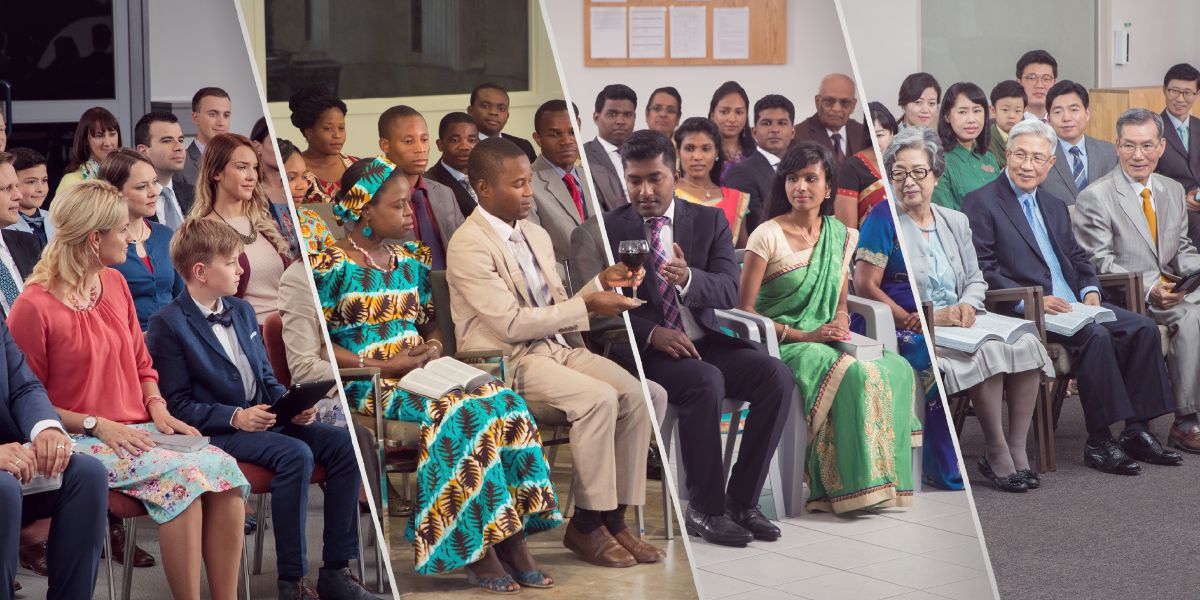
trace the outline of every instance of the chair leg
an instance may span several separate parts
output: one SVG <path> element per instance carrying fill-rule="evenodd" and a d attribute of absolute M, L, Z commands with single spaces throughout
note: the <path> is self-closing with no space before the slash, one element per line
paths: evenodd
<path fill-rule="evenodd" d="M 365 558 L 362 519 L 361 510 L 356 514 L 358 553 L 357 565 L 358 567 L 358 576 L 361 581 L 366 581 L 365 574 Z"/>
<path fill-rule="evenodd" d="M 109 600 L 116 600 L 116 592 L 113 568 L 113 558 L 109 528 L 106 520 L 104 528 L 104 548 L 108 581 L 108 594 Z"/>
<path fill-rule="evenodd" d="M 255 535 L 253 565 L 253 574 L 257 575 L 262 573 L 262 564 L 263 546 L 265 535 L 265 529 L 267 524 L 266 511 L 267 504 L 266 500 L 269 493 L 264 493 L 259 495 L 257 503 L 256 514 L 258 521 L 258 525 Z"/>
<path fill-rule="evenodd" d="M 242 575 L 244 596 L 245 600 L 250 600 L 251 596 L 250 583 L 251 583 L 250 572 L 250 556 L 248 547 L 245 542 L 245 538 L 243 538 L 242 558 L 240 571 Z"/>
<path fill-rule="evenodd" d="M 632 507 L 634 508 L 635 518 L 639 534 L 639 538 L 643 540 L 647 539 L 644 512 L 644 507 L 640 505 Z"/>
<path fill-rule="evenodd" d="M 123 583 L 122 596 L 123 600 L 129 600 L 131 593 L 131 587 L 134 557 L 136 546 L 136 519 L 130 518 L 122 520 L 126 535 L 124 553 L 123 576 Z"/>
<path fill-rule="evenodd" d="M 665 539 L 669 541 L 674 538 L 673 525 L 673 510 L 667 477 L 667 465 L 665 460 L 664 462 L 663 474 L 661 483 L 662 485 L 662 503 L 665 525 Z"/>
<path fill-rule="evenodd" d="M 791 406 L 780 442 L 772 459 L 779 475 L 779 485 L 783 501 L 776 509 L 777 514 L 796 519 L 802 515 L 805 500 L 804 481 L 807 468 L 805 460 L 807 439 L 807 421 L 801 396 L 797 389 L 790 398 Z"/>
<path fill-rule="evenodd" d="M 731 413 L 729 431 L 724 454 L 723 465 L 723 481 L 727 482 L 731 471 L 733 456 L 737 441 L 741 424 L 741 408 Z"/>

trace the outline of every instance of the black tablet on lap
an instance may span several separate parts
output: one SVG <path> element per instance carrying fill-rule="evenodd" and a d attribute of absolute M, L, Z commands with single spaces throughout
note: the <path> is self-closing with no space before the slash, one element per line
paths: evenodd
<path fill-rule="evenodd" d="M 329 379 L 310 382 L 293 384 L 268 410 L 277 416 L 276 425 L 282 425 L 289 424 L 296 415 L 310 408 L 327 395 L 329 391 L 336 384 L 335 380 Z"/>

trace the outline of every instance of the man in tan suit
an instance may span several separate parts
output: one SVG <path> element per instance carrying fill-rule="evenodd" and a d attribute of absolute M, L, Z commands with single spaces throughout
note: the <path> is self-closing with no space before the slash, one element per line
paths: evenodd
<path fill-rule="evenodd" d="M 564 100 L 550 100 L 539 107 L 535 114 L 535 141 L 543 152 L 532 164 L 533 178 L 532 183 L 534 203 L 528 220 L 542 227 L 550 235 L 556 260 L 575 262 L 571 252 L 571 232 L 594 213 L 594 209 L 585 197 L 588 182 L 582 176 L 582 169 L 576 169 L 575 164 L 579 157 L 579 148 L 576 142 L 574 122 Z"/>
<path fill-rule="evenodd" d="M 1200 270 L 1200 255 L 1188 236 L 1184 188 L 1179 182 L 1153 172 L 1165 150 L 1164 124 L 1160 115 L 1146 109 L 1136 108 L 1125 111 L 1117 121 L 1117 142 L 1119 166 L 1083 190 L 1078 197 L 1072 219 L 1075 235 L 1099 273 L 1141 273 L 1147 293 L 1147 314 L 1169 330 L 1170 340 L 1167 357 L 1168 370 L 1176 402 L 1176 418 L 1169 435 L 1168 446 L 1200 455 L 1200 426 L 1197 422 L 1197 399 L 1200 394 L 1200 290 L 1187 295 L 1174 292 L 1172 282 Z"/>
<path fill-rule="evenodd" d="M 640 382 L 618 365 L 586 350 L 580 332 L 589 328 L 589 314 L 613 316 L 640 304 L 607 289 L 638 284 L 622 264 L 607 268 L 570 298 L 555 270 L 551 240 L 544 229 L 526 220 L 532 205 L 532 170 L 528 159 L 518 146 L 501 138 L 488 138 L 474 148 L 467 168 L 480 205 L 459 229 L 449 245 L 447 271 L 457 341 L 461 350 L 499 349 L 510 354 L 506 383 L 530 403 L 542 402 L 563 411 L 572 424 L 570 436 L 574 456 L 576 512 L 567 527 L 563 544 L 588 562 L 609 567 L 626 567 L 641 562 L 659 562 L 665 554 L 633 535 L 624 525 L 625 506 L 644 504 L 646 457 L 652 426 Z"/>

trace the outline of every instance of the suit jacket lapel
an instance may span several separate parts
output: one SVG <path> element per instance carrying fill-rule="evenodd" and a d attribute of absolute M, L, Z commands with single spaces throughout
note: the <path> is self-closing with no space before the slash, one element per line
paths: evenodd
<path fill-rule="evenodd" d="M 530 295 L 528 283 L 525 279 L 519 264 L 508 245 L 508 240 L 502 240 L 485 217 L 482 210 L 475 210 L 467 220 L 474 220 L 475 225 L 481 229 L 485 242 L 491 244 L 493 248 L 502 258 L 509 277 L 517 294 L 522 298 L 527 306 L 536 306 Z"/>
<path fill-rule="evenodd" d="M 212 331 L 212 326 L 200 311 L 190 293 L 184 290 L 178 298 L 179 304 L 189 324 L 196 332 L 200 338 L 209 345 L 212 351 L 232 365 L 234 360 L 227 353 Z"/>
<path fill-rule="evenodd" d="M 1188 164 L 1194 177 L 1200 178 L 1200 118 L 1193 117 L 1189 116 L 1189 151 L 1186 155 L 1188 156 Z"/>
<path fill-rule="evenodd" d="M 1048 265 L 1047 257 L 1044 257 L 1018 198 L 1011 188 L 1007 174 L 1003 174 L 993 182 L 999 189 L 1000 208 L 1008 217 L 1022 238 L 1033 250 L 1035 255 L 1041 258 L 1042 262 Z"/>
<path fill-rule="evenodd" d="M 1174 126 L 1168 113 L 1165 109 L 1160 115 L 1164 125 L 1164 133 L 1168 146 L 1173 146 L 1176 151 L 1185 157 L 1189 156 L 1183 145 L 1183 142 Z M 1189 137 L 1194 137 L 1194 130 L 1189 129 Z"/>
<path fill-rule="evenodd" d="M 1112 178 L 1117 197 L 1117 202 L 1123 212 L 1142 237 L 1156 257 L 1160 255 L 1151 236 L 1144 212 L 1142 211 L 1141 198 L 1134 193 L 1132 188 L 1122 174 L 1114 174 Z"/>
<path fill-rule="evenodd" d="M 14 235 L 8 230 L 0 230 L 0 235 L 4 237 L 4 242 L 11 254 L 19 276 L 23 279 L 27 277 L 36 263 L 36 258 L 30 250 L 29 246 L 20 239 L 20 236 Z"/>
<path fill-rule="evenodd" d="M 1070 159 L 1063 151 L 1061 145 L 1056 146 L 1056 153 L 1057 159 L 1053 168 L 1054 172 L 1063 180 L 1064 184 L 1071 194 L 1071 199 L 1075 198 L 1078 194 L 1078 190 L 1071 172 Z M 1091 161 L 1089 157 L 1089 170 L 1087 174 L 1090 180 L 1092 175 L 1091 168 Z M 1070 200 L 1066 198 L 1062 200 Z"/>
<path fill-rule="evenodd" d="M 582 223 L 569 190 L 562 179 L 558 178 L 553 166 L 542 156 L 535 161 L 535 173 L 542 183 L 547 193 L 555 199 L 557 206 L 566 212 L 576 226 Z M 576 183 L 582 186 L 582 181 Z"/>

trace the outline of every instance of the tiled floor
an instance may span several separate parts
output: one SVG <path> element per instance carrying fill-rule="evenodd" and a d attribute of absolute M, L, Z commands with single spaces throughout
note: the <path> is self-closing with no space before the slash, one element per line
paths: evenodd
<path fill-rule="evenodd" d="M 745 548 L 730 548 L 708 544 L 699 538 L 691 538 L 692 559 L 699 570 L 700 595 L 703 599 L 774 600 L 945 600 L 984 600 L 993 598 L 992 585 L 978 539 L 966 492 L 947 492 L 928 489 L 917 494 L 914 508 L 886 509 L 848 519 L 818 512 L 778 523 L 784 533 L 781 540 L 774 542 L 753 542 Z"/>

